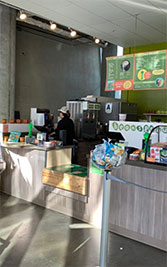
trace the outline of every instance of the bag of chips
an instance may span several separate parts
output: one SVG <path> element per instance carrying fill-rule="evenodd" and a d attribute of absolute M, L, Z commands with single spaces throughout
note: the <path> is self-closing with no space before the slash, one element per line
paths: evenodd
<path fill-rule="evenodd" d="M 94 163 L 98 168 L 106 170 L 110 170 L 113 168 L 119 167 L 121 165 L 125 164 L 127 153 L 125 152 L 125 148 L 123 144 L 116 143 L 114 144 L 110 143 L 110 139 L 109 141 L 103 140 L 103 143 L 99 145 L 96 145 L 95 148 L 92 153 L 92 159 Z"/>

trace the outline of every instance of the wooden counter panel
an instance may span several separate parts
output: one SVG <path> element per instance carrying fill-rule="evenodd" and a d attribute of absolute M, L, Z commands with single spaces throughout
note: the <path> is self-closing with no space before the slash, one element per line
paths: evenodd
<path fill-rule="evenodd" d="M 147 236 L 149 241 L 154 239 L 154 241 L 157 240 L 157 244 L 161 242 L 166 245 L 163 249 L 167 250 L 167 194 L 154 191 L 118 182 L 112 181 L 111 186 L 111 205 L 110 222 L 112 226 L 113 224 L 112 230 L 116 227 L 132 231 L 132 233 L 137 233 L 145 236 L 145 241 Z M 113 175 L 117 177 L 122 178 L 128 181 L 150 188 L 158 190 L 167 191 L 167 172 L 154 169 L 142 168 L 133 166 L 125 165 L 121 168 L 113 171 Z M 155 241 L 153 245 L 155 246 L 156 242 Z"/>
<path fill-rule="evenodd" d="M 72 148 L 62 148 L 64 149 L 57 150 L 53 150 L 47 151 L 46 168 L 50 168 L 54 166 L 58 166 L 67 164 L 71 164 L 72 150 Z"/>
<path fill-rule="evenodd" d="M 34 202 L 38 199 L 38 203 L 42 203 L 44 196 L 43 186 L 41 181 L 42 173 L 42 169 L 44 168 L 45 158 L 45 152 L 36 150 L 27 150 L 16 148 L 3 148 L 2 150 L 3 158 L 7 164 L 6 169 L 2 174 L 1 177 L 0 190 L 6 193 L 19 198 L 29 201 Z"/>
<path fill-rule="evenodd" d="M 87 193 L 87 177 L 80 177 L 76 175 L 72 175 L 67 173 L 59 172 L 45 168 L 44 170 L 43 168 L 42 180 L 43 184 L 45 184 L 57 187 L 58 188 L 66 190 L 77 193 L 82 195 L 86 195 Z"/>

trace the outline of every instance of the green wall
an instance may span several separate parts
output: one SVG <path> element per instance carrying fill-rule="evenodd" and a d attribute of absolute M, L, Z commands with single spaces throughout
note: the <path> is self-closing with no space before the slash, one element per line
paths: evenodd
<path fill-rule="evenodd" d="M 146 91 L 124 91 L 122 94 L 122 98 L 125 99 L 130 102 L 137 103 L 138 111 L 139 118 L 143 118 L 143 113 L 147 111 L 160 110 L 167 110 L 167 90 L 160 90 L 162 91 L 154 90 L 150 90 Z M 128 54 L 142 52 L 160 50 L 167 49 L 167 43 L 157 43 L 159 44 L 154 44 L 142 46 L 125 48 L 124 50 L 124 54 Z"/>

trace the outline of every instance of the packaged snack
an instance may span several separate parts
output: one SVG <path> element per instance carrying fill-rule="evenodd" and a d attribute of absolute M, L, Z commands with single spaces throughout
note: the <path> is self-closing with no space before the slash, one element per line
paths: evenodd
<path fill-rule="evenodd" d="M 103 140 L 103 144 L 97 145 L 95 147 L 92 154 L 93 154 L 92 159 L 95 165 L 100 168 L 103 169 L 110 170 L 113 168 L 119 167 L 119 166 L 124 164 L 127 156 L 127 154 L 125 151 L 125 147 L 121 144 L 120 146 L 119 143 L 114 144 L 110 143 L 110 141 Z"/>
<path fill-rule="evenodd" d="M 163 163 L 167 164 L 167 148 L 164 148 L 164 149 L 160 151 L 160 159 L 161 163 Z"/>

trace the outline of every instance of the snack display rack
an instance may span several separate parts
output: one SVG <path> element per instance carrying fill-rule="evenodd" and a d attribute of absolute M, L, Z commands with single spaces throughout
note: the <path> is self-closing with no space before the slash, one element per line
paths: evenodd
<path fill-rule="evenodd" d="M 102 212 L 101 236 L 100 249 L 100 267 L 106 267 L 107 265 L 107 256 L 108 236 L 109 222 L 110 204 L 111 184 L 111 180 L 115 180 L 119 179 L 111 175 L 111 173 L 114 168 L 117 168 L 125 164 L 127 154 L 125 150 L 125 145 L 120 143 L 117 143 L 113 144 L 109 141 L 103 140 L 103 144 L 97 145 L 93 151 L 93 154 L 92 159 L 95 165 L 99 168 L 104 170 L 103 191 Z"/>

